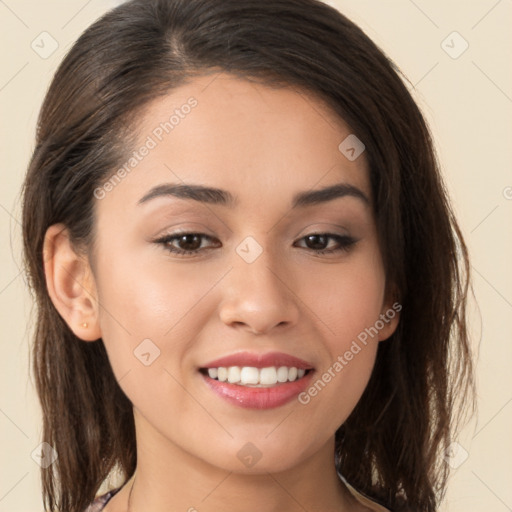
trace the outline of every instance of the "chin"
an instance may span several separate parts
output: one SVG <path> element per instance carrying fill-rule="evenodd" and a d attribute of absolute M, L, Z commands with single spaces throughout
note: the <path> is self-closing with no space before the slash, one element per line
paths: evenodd
<path fill-rule="evenodd" d="M 288 470 L 298 465 L 315 451 L 315 447 L 311 446 L 305 449 L 303 442 L 292 443 L 288 442 L 283 446 L 282 441 L 265 439 L 263 435 L 260 439 L 253 437 L 254 441 L 248 441 L 232 440 L 229 447 L 219 453 L 218 449 L 210 450 L 206 455 L 203 451 L 202 457 L 205 461 L 223 470 L 243 475 L 265 475 L 269 473 L 276 473 Z"/>

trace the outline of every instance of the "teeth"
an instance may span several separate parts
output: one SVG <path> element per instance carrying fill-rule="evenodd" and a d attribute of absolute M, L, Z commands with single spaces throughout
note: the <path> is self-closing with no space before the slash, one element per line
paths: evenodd
<path fill-rule="evenodd" d="M 217 377 L 219 381 L 223 382 L 227 380 L 227 369 L 223 367 L 219 367 L 221 368 L 218 368 L 218 373 Z"/>
<path fill-rule="evenodd" d="M 260 371 L 260 384 L 265 385 L 273 385 L 277 383 L 277 372 L 275 367 L 269 367 L 267 368 L 262 368 Z"/>
<path fill-rule="evenodd" d="M 287 367 L 279 367 L 277 371 L 277 381 L 282 383 L 287 382 L 288 378 L 288 371 Z"/>
<path fill-rule="evenodd" d="M 273 386 L 279 383 L 292 382 L 305 376 L 306 370 L 301 368 L 281 366 L 282 367 L 268 367 L 262 368 L 234 366 L 230 367 L 208 368 L 208 374 L 210 378 L 225 382 L 247 386 L 256 386 L 260 387 Z"/>
<path fill-rule="evenodd" d="M 229 383 L 237 383 L 241 381 L 241 373 L 240 368 L 235 366 L 236 367 L 229 367 L 227 371 L 227 379 Z"/>
<path fill-rule="evenodd" d="M 259 369 L 254 367 L 243 367 L 240 372 L 240 381 L 242 385 L 252 384 L 254 385 L 259 384 Z"/>

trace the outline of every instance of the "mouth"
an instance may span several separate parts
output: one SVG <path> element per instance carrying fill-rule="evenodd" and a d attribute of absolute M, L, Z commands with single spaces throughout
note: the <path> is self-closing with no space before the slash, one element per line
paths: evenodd
<path fill-rule="evenodd" d="M 236 366 L 224 367 L 219 367 L 201 368 L 200 372 L 211 379 L 221 382 L 225 382 L 239 386 L 250 387 L 266 388 L 284 384 L 288 382 L 295 382 L 306 376 L 312 370 L 302 368 L 282 366 L 278 367 L 274 366 L 260 368 L 247 366 L 242 367 Z"/>
<path fill-rule="evenodd" d="M 312 365 L 306 361 L 287 354 L 277 353 L 258 354 L 238 353 L 211 362 L 200 368 L 199 372 L 211 391 L 233 405 L 240 407 L 252 409 L 269 409 L 281 406 L 296 398 L 309 384 L 315 371 Z"/>

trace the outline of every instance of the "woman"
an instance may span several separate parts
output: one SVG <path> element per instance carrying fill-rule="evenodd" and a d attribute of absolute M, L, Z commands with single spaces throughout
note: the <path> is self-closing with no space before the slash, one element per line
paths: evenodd
<path fill-rule="evenodd" d="M 42 474 L 46 510 L 82 511 L 93 501 L 101 484 L 116 467 L 123 473 L 123 484 L 97 499 L 88 510 L 120 511 L 211 510 L 433 511 L 439 507 L 448 473 L 444 455 L 456 432 L 456 422 L 473 384 L 465 314 L 469 267 L 466 249 L 442 183 L 428 130 L 418 109 L 388 58 L 351 22 L 335 10 L 315 0 L 242 1 L 238 0 L 134 0 L 118 7 L 87 29 L 69 52 L 53 79 L 40 115 L 37 144 L 25 182 L 23 228 L 28 271 L 38 305 L 33 365 L 44 415 L 44 439 L 59 456 Z"/>

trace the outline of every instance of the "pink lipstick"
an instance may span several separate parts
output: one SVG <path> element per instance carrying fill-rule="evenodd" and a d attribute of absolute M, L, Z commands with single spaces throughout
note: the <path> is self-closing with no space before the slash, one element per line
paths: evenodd
<path fill-rule="evenodd" d="M 278 407 L 292 400 L 303 391 L 309 385 L 314 368 L 311 364 L 306 361 L 285 353 L 273 352 L 262 354 L 243 352 L 223 357 L 207 363 L 199 369 L 206 384 L 220 397 L 235 405 L 246 408 L 261 409 L 268 409 Z"/>

